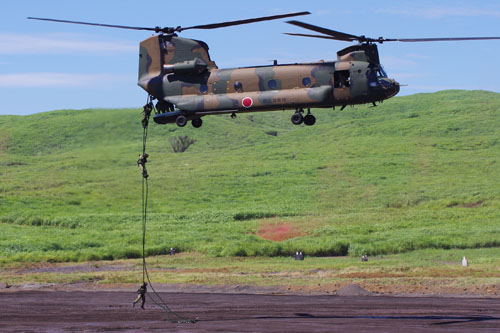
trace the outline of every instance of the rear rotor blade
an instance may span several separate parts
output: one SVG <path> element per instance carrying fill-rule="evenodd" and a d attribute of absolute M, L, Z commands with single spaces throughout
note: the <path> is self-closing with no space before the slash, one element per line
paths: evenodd
<path fill-rule="evenodd" d="M 354 40 L 362 41 L 364 40 L 363 36 L 357 36 L 332 30 L 313 25 L 298 21 L 293 20 L 291 21 L 287 21 L 287 23 L 291 24 L 307 29 L 322 33 L 329 36 L 334 37 L 334 39 L 346 41 L 356 41 Z"/>
<path fill-rule="evenodd" d="M 399 39 L 383 40 L 386 41 L 390 41 L 409 42 L 425 42 L 446 41 L 456 41 L 477 40 L 499 40 L 500 38 L 500 37 L 452 37 L 448 38 L 417 38 Z"/>
<path fill-rule="evenodd" d="M 156 31 L 156 28 L 140 27 L 127 26 L 106 24 L 94 23 L 75 21 L 64 20 L 45 18 L 27 17 L 27 19 L 46 21 L 56 22 L 63 23 L 67 23 L 78 24 L 95 26 L 106 27 L 117 28 L 135 30 L 141 30 Z"/>
<path fill-rule="evenodd" d="M 230 26 L 239 25 L 257 22 L 269 20 L 273 20 L 278 19 L 290 17 L 311 14 L 307 11 L 300 12 L 278 15 L 270 16 L 248 19 L 232 21 L 201 25 L 193 26 L 189 27 L 181 28 L 181 30 L 196 29 L 213 29 Z"/>

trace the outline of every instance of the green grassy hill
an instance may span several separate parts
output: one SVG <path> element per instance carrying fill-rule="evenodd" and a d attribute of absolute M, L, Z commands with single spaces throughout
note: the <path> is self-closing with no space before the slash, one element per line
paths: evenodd
<path fill-rule="evenodd" d="M 239 115 L 234 121 L 228 116 L 205 117 L 203 128 L 150 125 L 148 141 L 150 197 L 148 235 L 148 255 L 166 253 L 172 245 L 183 251 L 199 251 L 214 255 L 288 255 L 300 249 L 311 255 L 380 254 L 396 253 L 428 248 L 471 248 L 500 246 L 500 94 L 481 91 L 445 91 L 394 98 L 376 107 L 347 108 L 343 111 L 313 110 L 318 122 L 312 127 L 291 125 L 291 111 Z M 142 148 L 141 109 L 118 110 L 64 110 L 25 116 L 0 116 L 0 261 L 61 261 L 139 257 L 141 248 L 141 177 L 135 163 Z M 168 139 L 185 134 L 197 141 L 185 153 L 173 153 Z M 276 234 L 288 229 L 291 238 L 279 242 L 261 238 L 264 231 Z"/>

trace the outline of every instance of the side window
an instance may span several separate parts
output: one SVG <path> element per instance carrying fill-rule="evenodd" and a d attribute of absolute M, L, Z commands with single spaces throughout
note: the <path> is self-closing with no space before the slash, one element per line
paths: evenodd
<path fill-rule="evenodd" d="M 268 81 L 268 87 L 273 90 L 276 89 L 277 85 L 277 84 L 276 80 L 272 79 Z"/>
<path fill-rule="evenodd" d="M 243 86 L 241 82 L 238 81 L 234 83 L 234 87 L 235 91 L 240 92 L 244 91 L 243 90 Z"/>
<path fill-rule="evenodd" d="M 344 70 L 342 71 L 335 71 L 334 74 L 334 87 L 337 88 L 341 88 L 350 87 L 350 74 L 349 70 Z"/>

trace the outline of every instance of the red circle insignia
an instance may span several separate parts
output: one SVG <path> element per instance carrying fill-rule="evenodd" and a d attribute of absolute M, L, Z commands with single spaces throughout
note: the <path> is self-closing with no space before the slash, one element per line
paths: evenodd
<path fill-rule="evenodd" d="M 242 103 L 243 107 L 248 108 L 250 108 L 253 104 L 253 102 L 252 98 L 248 97 L 244 97 L 246 98 L 243 98 Z"/>

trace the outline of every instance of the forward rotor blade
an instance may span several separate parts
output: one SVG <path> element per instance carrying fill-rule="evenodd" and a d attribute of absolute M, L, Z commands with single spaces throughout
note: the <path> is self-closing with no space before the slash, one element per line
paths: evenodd
<path fill-rule="evenodd" d="M 499 40 L 500 37 L 456 37 L 434 38 L 410 38 L 388 39 L 380 37 L 376 39 L 370 38 L 363 36 L 357 36 L 341 32 L 320 27 L 302 22 L 293 20 L 286 23 L 292 24 L 307 29 L 322 33 L 331 37 L 316 35 L 301 34 L 285 33 L 294 36 L 312 37 L 317 38 L 332 39 L 346 41 L 353 41 L 357 40 L 359 42 L 377 42 L 379 43 L 396 41 L 401 42 L 427 42 L 450 41 L 460 41 L 483 40 Z"/>
<path fill-rule="evenodd" d="M 352 41 L 357 40 L 362 41 L 363 39 L 362 37 L 349 34 L 336 31 L 309 24 L 302 22 L 293 20 L 291 21 L 287 21 L 287 23 L 291 24 L 307 29 L 322 33 L 326 35 L 328 35 L 332 37 L 336 37 L 334 39 L 346 41 Z"/>
<path fill-rule="evenodd" d="M 338 40 L 337 38 L 329 36 L 319 35 L 304 34 L 294 33 L 284 33 L 284 34 L 293 36 L 308 37 L 319 38 L 333 40 Z"/>
<path fill-rule="evenodd" d="M 78 24 L 103 27 L 117 28 L 135 30 L 141 30 L 156 31 L 156 28 L 140 27 L 127 26 L 106 24 L 94 23 L 75 21 L 64 20 L 45 18 L 27 17 L 27 19 L 36 20 L 55 22 L 64 23 Z"/>
<path fill-rule="evenodd" d="M 180 30 L 197 29 L 213 29 L 230 26 L 239 25 L 257 22 L 269 20 L 273 20 L 278 19 L 289 17 L 312 14 L 305 10 L 304 12 L 300 12 L 278 15 L 270 16 L 241 20 L 224 22 L 211 24 L 200 25 L 182 28 Z"/>
<path fill-rule="evenodd" d="M 500 38 L 500 37 L 459 37 L 453 38 L 455 37 L 452 37 L 448 38 L 420 38 L 398 39 L 393 39 L 383 40 L 385 41 L 389 41 L 410 42 L 427 42 L 446 41 L 456 41 L 477 40 L 499 40 Z"/>

